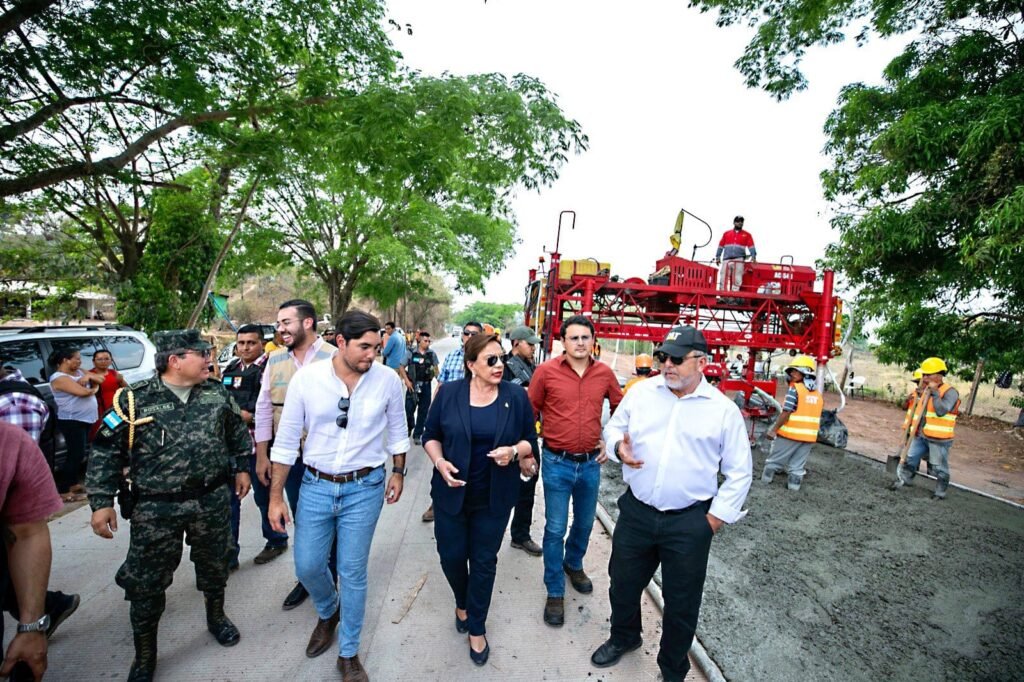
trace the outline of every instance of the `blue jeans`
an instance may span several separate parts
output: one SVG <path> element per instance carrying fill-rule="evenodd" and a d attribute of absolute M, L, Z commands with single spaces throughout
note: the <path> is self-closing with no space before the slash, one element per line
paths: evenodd
<path fill-rule="evenodd" d="M 270 525 L 268 518 L 269 496 L 269 488 L 262 483 L 256 473 L 256 455 L 251 455 L 249 459 L 249 469 L 253 499 L 259 510 L 261 517 L 262 533 L 268 547 L 286 547 L 289 535 L 285 532 L 276 532 Z M 228 485 L 231 495 L 231 519 L 233 544 L 232 565 L 238 565 L 240 551 L 239 541 L 241 502 L 234 491 L 234 479 L 232 478 Z M 304 467 L 299 459 L 291 469 L 285 484 L 286 496 L 291 508 L 293 519 L 295 516 Z"/>
<path fill-rule="evenodd" d="M 595 517 L 600 479 L 600 464 L 594 459 L 581 463 L 576 463 L 555 455 L 545 447 L 543 451 L 542 477 L 545 499 L 545 526 L 543 540 L 544 580 L 549 597 L 563 597 L 565 588 L 563 564 L 574 570 L 581 571 Z M 573 505 L 573 523 L 566 542 L 570 497 Z"/>
<path fill-rule="evenodd" d="M 308 470 L 304 473 L 295 524 L 294 558 L 297 577 L 311 595 L 319 617 L 324 620 L 335 614 L 339 607 L 339 592 L 328 568 L 328 557 L 332 545 L 337 539 L 337 564 L 342 589 L 340 595 L 341 617 L 339 639 L 339 656 L 348 658 L 358 654 L 360 634 L 364 618 L 367 589 L 367 566 L 374 532 L 384 500 L 385 467 L 381 466 L 361 479 L 343 484 L 315 478 Z"/>

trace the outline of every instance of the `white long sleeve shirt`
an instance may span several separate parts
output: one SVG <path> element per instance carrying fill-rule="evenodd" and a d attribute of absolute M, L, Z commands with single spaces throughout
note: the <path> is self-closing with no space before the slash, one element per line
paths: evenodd
<path fill-rule="evenodd" d="M 350 396 L 346 384 L 336 375 L 332 360 L 305 365 L 299 369 L 290 381 L 280 423 L 270 455 L 271 462 L 293 465 L 298 457 L 301 438 L 304 431 L 308 434 L 302 446 L 303 463 L 325 473 L 334 475 L 347 473 L 366 467 L 376 467 L 385 462 L 388 456 L 406 453 L 410 449 L 405 411 L 405 389 L 397 374 L 392 370 L 378 363 L 372 363 L 370 369 L 361 376 Z M 336 423 L 339 399 L 350 398 L 347 428 L 342 429 Z"/>
<path fill-rule="evenodd" d="M 604 428 L 604 437 L 610 457 L 618 461 L 614 454 L 614 446 L 628 433 L 631 439 L 633 458 L 645 462 L 640 470 L 623 466 L 623 479 L 638 500 L 663 511 L 686 508 L 698 502 L 713 498 L 709 513 L 728 523 L 733 523 L 747 514 L 742 508 L 752 480 L 752 457 L 743 419 L 736 405 L 704 379 L 692 393 L 679 398 L 665 385 L 664 377 L 659 376 L 634 384 Z M 722 487 L 717 486 L 719 470 L 725 477 Z"/>

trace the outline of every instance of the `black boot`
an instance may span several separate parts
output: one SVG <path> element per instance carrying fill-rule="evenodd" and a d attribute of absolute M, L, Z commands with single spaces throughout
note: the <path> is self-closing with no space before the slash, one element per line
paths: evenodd
<path fill-rule="evenodd" d="M 133 632 L 135 651 L 135 657 L 128 676 L 128 682 L 152 682 L 156 667 L 157 653 L 157 630 L 155 629 L 143 633 Z"/>
<path fill-rule="evenodd" d="M 240 634 L 237 628 L 224 613 L 224 592 L 206 592 L 205 597 L 206 614 L 208 629 L 222 646 L 233 646 L 239 642 Z"/>

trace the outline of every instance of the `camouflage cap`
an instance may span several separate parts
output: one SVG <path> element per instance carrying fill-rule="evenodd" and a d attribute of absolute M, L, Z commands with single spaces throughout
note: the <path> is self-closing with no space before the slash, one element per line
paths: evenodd
<path fill-rule="evenodd" d="M 204 351 L 212 348 L 211 344 L 203 340 L 198 329 L 182 329 L 153 332 L 152 339 L 157 352 L 180 351 L 191 350 Z"/>

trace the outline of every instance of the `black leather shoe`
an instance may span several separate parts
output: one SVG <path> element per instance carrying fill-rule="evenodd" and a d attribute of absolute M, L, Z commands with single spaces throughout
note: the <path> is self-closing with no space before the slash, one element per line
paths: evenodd
<path fill-rule="evenodd" d="M 206 613 L 208 630 L 215 638 L 220 645 L 227 647 L 236 645 L 240 640 L 240 634 L 237 628 L 224 612 L 224 593 L 207 593 L 205 597 Z"/>
<path fill-rule="evenodd" d="M 283 610 L 290 610 L 295 608 L 304 602 L 308 596 L 308 593 L 300 581 L 289 593 L 286 597 L 282 605 Z"/>
<path fill-rule="evenodd" d="M 287 545 L 279 546 L 270 546 L 268 545 L 255 556 L 254 563 L 260 565 L 268 563 L 287 551 Z"/>
<path fill-rule="evenodd" d="M 618 663 L 620 659 L 624 654 L 637 649 L 642 645 L 642 639 L 637 640 L 635 643 L 625 646 L 620 646 L 609 639 L 600 646 L 591 656 L 591 663 L 597 667 L 609 667 Z"/>
<path fill-rule="evenodd" d="M 472 662 L 478 666 L 483 666 L 487 661 L 489 657 L 489 643 L 485 641 L 485 647 L 481 652 L 477 652 L 473 649 L 471 643 L 469 647 L 469 652 Z"/>
<path fill-rule="evenodd" d="M 456 613 L 455 620 L 455 627 L 458 633 L 464 634 L 468 633 L 469 629 L 468 619 L 460 619 Z"/>
<path fill-rule="evenodd" d="M 80 604 L 80 595 L 76 594 L 68 595 L 58 591 L 54 593 L 56 603 L 52 611 L 49 612 L 50 618 L 50 624 L 46 632 L 47 640 L 53 635 L 58 627 L 62 623 L 76 611 Z"/>
<path fill-rule="evenodd" d="M 520 549 L 533 556 L 541 556 L 542 552 L 542 548 L 534 541 L 530 538 L 528 538 L 522 542 L 513 541 L 510 543 L 512 548 Z"/>
<path fill-rule="evenodd" d="M 551 626 L 560 627 L 564 624 L 564 597 L 548 597 L 545 605 L 543 617 L 545 623 Z"/>
<path fill-rule="evenodd" d="M 568 576 L 573 587 L 578 592 L 584 594 L 590 594 L 593 590 L 593 585 L 591 580 L 582 569 L 577 570 L 569 568 L 567 565 L 563 564 L 564 571 Z"/>

